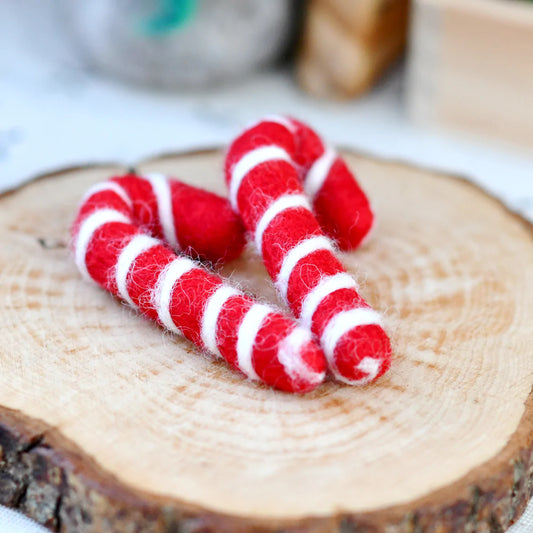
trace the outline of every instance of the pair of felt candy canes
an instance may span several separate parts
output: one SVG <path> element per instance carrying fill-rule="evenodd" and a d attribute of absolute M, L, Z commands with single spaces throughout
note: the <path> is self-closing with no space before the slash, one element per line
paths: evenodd
<path fill-rule="evenodd" d="M 118 176 L 92 187 L 84 197 L 71 231 L 75 261 L 81 273 L 170 331 L 183 335 L 199 348 L 220 357 L 252 379 L 289 392 L 308 392 L 320 384 L 328 371 L 336 380 L 355 385 L 367 384 L 383 374 L 390 366 L 391 348 L 379 315 L 360 297 L 355 279 L 349 275 L 336 255 L 333 240 L 341 250 L 356 249 L 372 227 L 373 215 L 366 197 L 342 159 L 326 146 L 309 126 L 288 117 L 268 117 L 250 127 L 234 140 L 226 154 L 225 173 L 230 202 L 216 195 L 158 174 Z M 271 307 L 253 300 L 191 257 L 216 263 L 236 258 L 245 245 L 244 229 L 249 233 L 279 293 L 300 323 Z"/>

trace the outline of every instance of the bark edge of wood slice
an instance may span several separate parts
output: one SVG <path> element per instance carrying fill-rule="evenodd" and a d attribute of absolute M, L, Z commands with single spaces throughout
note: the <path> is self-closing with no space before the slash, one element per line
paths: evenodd
<path fill-rule="evenodd" d="M 72 169 L 48 175 L 0 197 L 0 368 L 0 503 L 15 508 L 55 531 L 77 532 L 332 531 L 374 533 L 502 532 L 521 515 L 533 491 L 533 363 L 528 356 L 533 319 L 532 226 L 470 182 L 402 164 L 345 154 L 372 200 L 380 223 L 370 243 L 356 253 L 342 256 L 362 284 L 364 296 L 386 315 L 397 354 L 391 372 L 375 385 L 360 390 L 331 383 L 304 397 L 294 397 L 247 382 L 221 364 L 198 356 L 187 342 L 172 338 L 78 277 L 65 248 L 68 224 L 84 191 L 89 185 L 123 169 L 109 166 Z M 220 152 L 206 151 L 166 156 L 139 164 L 140 170 L 160 170 L 224 194 Z M 275 295 L 256 256 L 250 253 L 222 270 L 253 292 L 271 300 Z"/>

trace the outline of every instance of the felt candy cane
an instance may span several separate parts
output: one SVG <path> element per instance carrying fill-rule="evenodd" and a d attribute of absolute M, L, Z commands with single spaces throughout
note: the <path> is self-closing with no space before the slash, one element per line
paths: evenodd
<path fill-rule="evenodd" d="M 359 296 L 355 280 L 346 271 L 335 255 L 332 243 L 322 232 L 316 219 L 312 213 L 291 154 L 295 153 L 295 140 L 289 129 L 273 121 L 264 121 L 248 129 L 232 143 L 226 156 L 225 171 L 232 206 L 241 216 L 247 229 L 252 233 L 257 248 L 270 275 L 275 282 L 278 291 L 305 328 L 309 328 L 319 338 L 330 369 L 337 379 L 350 384 L 366 384 L 383 374 L 390 366 L 391 349 L 389 340 L 381 325 L 380 316 Z"/>
<path fill-rule="evenodd" d="M 143 176 L 132 174 L 117 176 L 97 185 L 88 191 L 86 197 L 91 196 L 100 191 L 112 191 L 132 209 L 132 215 L 139 225 L 155 237 L 164 239 L 175 250 L 182 251 L 190 256 L 215 263 L 228 261 L 240 255 L 245 243 L 244 232 L 241 221 L 232 210 L 227 200 L 215 194 L 157 173 L 150 173 Z"/>
<path fill-rule="evenodd" d="M 83 201 L 71 231 L 76 265 L 82 274 L 172 332 L 183 335 L 201 349 L 224 358 L 229 364 L 251 378 L 289 392 L 307 392 L 323 381 L 325 370 L 324 356 L 312 339 L 310 332 L 299 326 L 292 320 L 268 306 L 257 302 L 235 289 L 188 257 L 177 255 L 160 240 L 140 228 L 144 224 L 151 226 L 147 213 L 136 209 L 132 197 L 133 179 L 112 180 L 90 190 Z M 161 223 L 156 233 L 169 231 L 168 227 Z"/>
<path fill-rule="evenodd" d="M 307 125 L 293 118 L 284 116 L 269 116 L 256 123 L 255 127 L 267 126 L 274 142 L 278 136 L 281 142 L 289 133 L 293 141 L 285 146 L 298 171 L 306 193 L 312 202 L 314 212 L 324 233 L 334 240 L 342 250 L 351 250 L 357 248 L 369 234 L 374 222 L 374 216 L 367 197 L 343 159 L 319 137 L 317 133 Z M 278 127 L 268 127 L 274 125 Z"/>

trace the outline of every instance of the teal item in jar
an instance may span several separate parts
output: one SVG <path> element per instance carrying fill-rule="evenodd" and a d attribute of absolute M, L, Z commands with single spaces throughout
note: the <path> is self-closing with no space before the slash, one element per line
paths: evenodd
<path fill-rule="evenodd" d="M 140 29 L 149 35 L 164 35 L 177 30 L 186 24 L 195 15 L 197 0 L 160 0 L 160 5 L 154 15 L 143 21 Z"/>

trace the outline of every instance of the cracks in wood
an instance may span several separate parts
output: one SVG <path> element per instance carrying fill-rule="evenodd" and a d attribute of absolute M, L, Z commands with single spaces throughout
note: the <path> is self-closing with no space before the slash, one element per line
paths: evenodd
<path fill-rule="evenodd" d="M 355 533 L 357 530 L 356 526 L 354 525 L 352 520 L 351 520 L 347 517 L 342 517 L 342 518 L 339 523 L 338 530 L 339 528 L 339 533 Z"/>
<path fill-rule="evenodd" d="M 510 506 L 507 515 L 507 523 L 512 524 L 516 515 L 523 498 L 522 492 L 526 483 L 526 470 L 524 462 L 521 460 L 515 460 L 513 467 L 513 484 L 510 493 Z"/>
<path fill-rule="evenodd" d="M 0 502 L 19 511 L 54 531 L 58 531 L 61 525 L 60 513 L 63 482 L 63 474 L 60 468 L 52 463 L 47 456 L 49 446 L 45 441 L 47 432 L 36 432 L 27 436 L 11 432 L 4 426 L 0 425 L 0 442 L 2 446 L 2 460 L 0 464 Z"/>
<path fill-rule="evenodd" d="M 418 513 L 409 513 L 406 517 L 406 533 L 423 533 Z"/>
<path fill-rule="evenodd" d="M 66 243 L 62 239 L 42 237 L 38 237 L 37 240 L 38 244 L 44 249 L 46 250 L 63 249 L 67 247 Z"/>
<path fill-rule="evenodd" d="M 174 507 L 170 506 L 164 506 L 161 511 L 162 512 L 162 516 L 164 533 L 181 533 L 179 529 L 179 515 Z"/>
<path fill-rule="evenodd" d="M 533 494 L 533 465 L 530 464 L 530 467 L 529 474 L 527 477 L 527 484 L 526 493 L 530 499 Z"/>
<path fill-rule="evenodd" d="M 56 501 L 56 503 L 53 514 L 55 523 L 55 530 L 57 531 L 61 531 L 61 527 L 62 523 L 61 518 L 61 514 L 63 498 L 63 495 L 60 493 Z"/>
<path fill-rule="evenodd" d="M 466 519 L 466 525 L 472 527 L 470 528 L 475 528 L 476 523 L 479 509 L 479 505 L 481 497 L 481 489 L 477 486 L 474 485 L 471 490 L 471 505 L 469 513 Z"/>
<path fill-rule="evenodd" d="M 503 533 L 503 529 L 500 522 L 494 513 L 491 513 L 489 521 L 490 531 L 490 533 Z"/>
<path fill-rule="evenodd" d="M 29 442 L 18 451 L 19 456 L 24 453 L 29 453 L 36 448 L 42 445 L 45 437 L 45 432 L 37 434 L 30 439 Z"/>
<path fill-rule="evenodd" d="M 15 509 L 20 510 L 21 508 L 24 504 L 26 497 L 29 484 L 28 480 L 22 484 L 22 485 L 17 492 L 14 498 L 12 503 L 12 507 Z"/>

